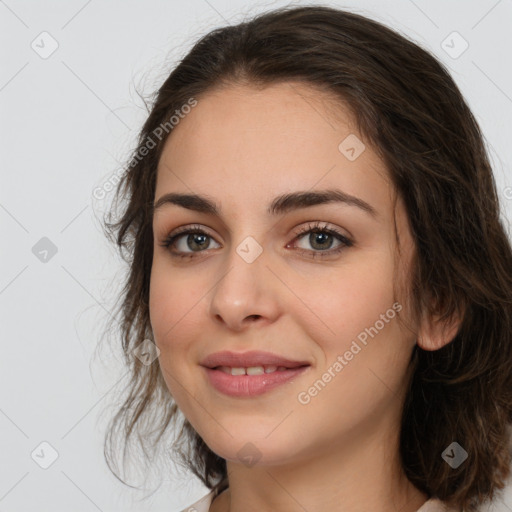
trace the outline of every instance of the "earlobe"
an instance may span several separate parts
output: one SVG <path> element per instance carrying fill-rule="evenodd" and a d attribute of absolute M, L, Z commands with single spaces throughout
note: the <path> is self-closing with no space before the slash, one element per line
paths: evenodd
<path fill-rule="evenodd" d="M 453 317 L 443 321 L 439 315 L 430 316 L 422 321 L 418 331 L 417 342 L 418 346 L 424 350 L 429 351 L 434 351 L 439 349 L 450 343 L 456 336 L 460 328 L 462 321 L 462 314 L 454 313 Z"/>

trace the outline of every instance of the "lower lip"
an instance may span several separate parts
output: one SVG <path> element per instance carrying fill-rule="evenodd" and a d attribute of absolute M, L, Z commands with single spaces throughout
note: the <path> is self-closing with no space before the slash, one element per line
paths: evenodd
<path fill-rule="evenodd" d="M 297 377 L 305 372 L 311 366 L 303 366 L 297 368 L 278 371 L 266 374 L 256 375 L 240 375 L 234 376 L 226 373 L 220 370 L 205 368 L 211 385 L 220 392 L 230 396 L 241 397 L 248 397 L 257 396 L 267 392 Z"/>

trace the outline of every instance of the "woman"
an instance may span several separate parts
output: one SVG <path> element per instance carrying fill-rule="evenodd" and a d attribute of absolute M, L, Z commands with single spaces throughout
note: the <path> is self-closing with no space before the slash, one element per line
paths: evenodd
<path fill-rule="evenodd" d="M 479 126 L 446 69 L 429 53 L 383 25 L 359 15 L 328 7 L 282 8 L 238 25 L 215 30 L 196 43 L 160 88 L 117 193 L 124 201 L 121 218 L 106 221 L 107 229 L 130 264 L 121 308 L 124 348 L 127 357 L 143 343 L 158 347 L 155 363 L 132 357 L 132 389 L 110 430 L 124 423 L 127 441 L 135 431 L 143 446 L 155 446 L 181 412 L 184 420 L 175 450 L 211 492 L 188 510 L 219 512 L 306 510 L 431 512 L 444 510 L 473 512 L 504 487 L 510 469 L 512 286 L 512 250 L 500 220 L 498 196 Z M 159 436 L 144 441 L 148 427 Z"/>

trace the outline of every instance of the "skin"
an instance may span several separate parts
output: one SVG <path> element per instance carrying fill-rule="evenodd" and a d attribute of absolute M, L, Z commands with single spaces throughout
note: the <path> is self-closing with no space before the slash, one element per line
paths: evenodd
<path fill-rule="evenodd" d="M 373 326 L 397 301 L 392 284 L 398 279 L 406 279 L 415 250 L 404 206 L 398 199 L 395 215 L 403 260 L 397 265 L 392 186 L 384 164 L 368 144 L 358 158 L 351 162 L 337 147 L 350 133 L 362 140 L 349 111 L 339 105 L 334 115 L 328 96 L 304 85 L 285 83 L 259 90 L 243 85 L 231 86 L 207 93 L 172 131 L 159 162 L 155 200 L 168 192 L 197 193 L 213 199 L 221 207 L 221 218 L 168 204 L 155 211 L 153 226 L 155 242 L 150 287 L 150 314 L 155 342 L 160 350 L 159 364 L 169 391 L 188 420 L 213 451 L 228 461 L 229 489 L 213 500 L 211 512 L 332 511 L 416 512 L 428 498 L 405 478 L 398 458 L 399 426 L 411 352 L 419 335 L 423 349 L 435 349 L 450 340 L 432 324 L 418 325 L 416 330 L 405 329 L 396 319 L 390 320 L 306 406 L 298 402 L 298 394 L 309 389 L 366 328 Z M 303 375 L 261 396 L 234 399 L 213 389 L 199 363 L 208 354 L 222 350 L 245 351 L 254 349 L 274 352 L 292 359 L 310 361 L 311 367 Z M 321 190 L 336 187 L 369 203 L 377 211 L 376 217 L 355 206 L 339 203 L 316 205 L 271 218 L 265 210 L 275 196 L 299 190 Z M 307 256 L 323 250 L 307 233 L 297 240 L 297 228 L 317 220 L 351 238 L 353 245 L 336 254 L 315 259 Z M 160 245 L 171 232 L 199 223 L 212 239 L 202 249 L 190 244 L 184 234 L 173 249 L 194 254 L 194 259 L 172 258 L 171 250 Z M 248 235 L 254 238 L 264 251 L 249 265 L 235 250 Z M 252 467 L 242 462 L 237 452 L 250 441 L 261 457 Z M 326 253 L 341 245 L 335 237 L 324 245 Z"/>

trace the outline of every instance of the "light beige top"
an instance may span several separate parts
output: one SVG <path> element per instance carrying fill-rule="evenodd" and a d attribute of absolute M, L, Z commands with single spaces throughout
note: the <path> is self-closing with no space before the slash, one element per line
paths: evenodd
<path fill-rule="evenodd" d="M 416 512 L 458 512 L 453 509 L 448 508 L 448 506 L 443 502 L 435 498 L 431 498 L 424 503 Z M 181 512 L 208 512 L 211 504 L 213 500 L 213 490 L 211 492 L 187 508 L 182 510 Z"/>

